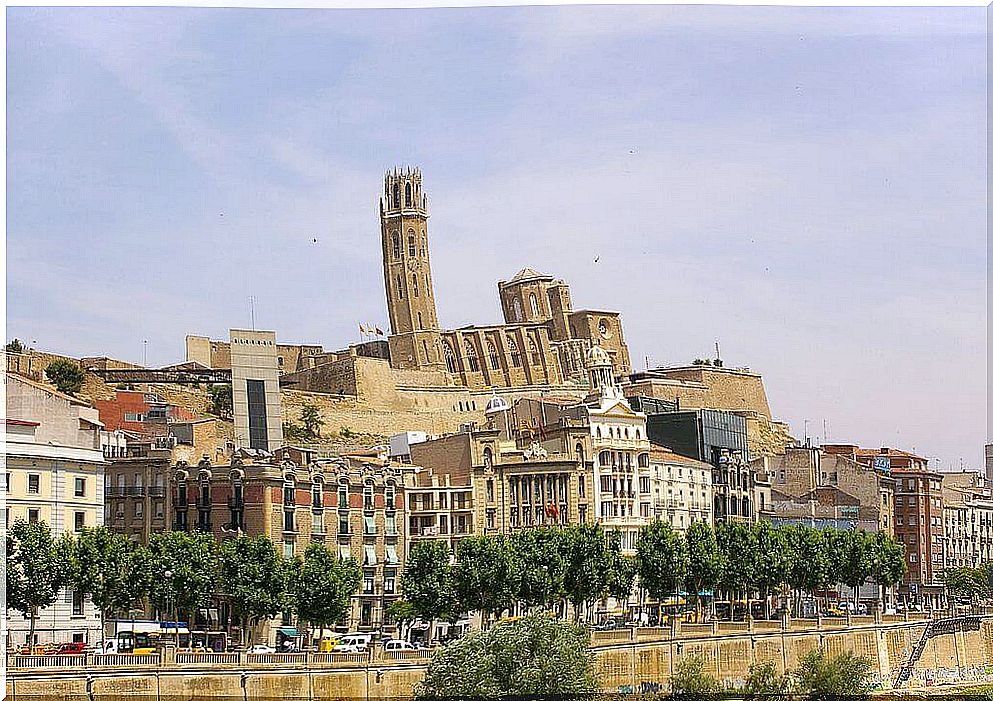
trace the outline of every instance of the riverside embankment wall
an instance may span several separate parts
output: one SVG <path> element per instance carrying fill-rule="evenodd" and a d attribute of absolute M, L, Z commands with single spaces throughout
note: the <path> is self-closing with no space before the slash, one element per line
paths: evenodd
<path fill-rule="evenodd" d="M 72 663 L 80 666 L 61 669 L 46 667 L 26 669 L 7 667 L 6 696 L 17 701 L 106 701 L 123 697 L 173 701 L 215 697 L 246 701 L 275 699 L 298 700 L 392 699 L 409 697 L 425 670 L 427 660 L 418 656 L 351 655 L 342 660 L 326 655 L 267 656 L 260 658 L 232 654 L 214 657 L 170 652 L 161 658 L 124 660 L 134 666 L 110 665 L 110 658 L 89 658 Z M 712 625 L 683 626 L 677 632 L 664 629 L 619 630 L 596 634 L 594 644 L 603 674 L 605 692 L 638 693 L 665 690 L 674 665 L 688 655 L 701 655 L 709 669 L 720 678 L 731 682 L 746 677 L 751 662 L 771 660 L 780 668 L 793 668 L 807 651 L 823 646 L 831 654 L 849 650 L 869 658 L 882 687 L 888 687 L 924 632 L 926 621 L 857 622 L 825 621 L 794 621 L 787 630 L 773 622 L 723 624 L 717 633 Z M 906 687 L 920 686 L 926 677 L 974 677 L 993 668 L 993 619 L 984 618 L 978 629 L 930 638 Z"/>

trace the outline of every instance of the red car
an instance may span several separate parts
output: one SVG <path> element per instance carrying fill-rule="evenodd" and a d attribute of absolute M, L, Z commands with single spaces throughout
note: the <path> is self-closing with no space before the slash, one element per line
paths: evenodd
<path fill-rule="evenodd" d="M 47 654 L 59 655 L 64 654 L 85 654 L 86 650 L 86 643 L 82 642 L 66 642 L 68 643 L 63 643 Z"/>

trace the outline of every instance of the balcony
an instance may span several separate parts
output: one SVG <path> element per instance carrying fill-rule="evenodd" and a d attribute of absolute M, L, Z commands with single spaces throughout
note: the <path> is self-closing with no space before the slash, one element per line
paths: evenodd
<path fill-rule="evenodd" d="M 148 495 L 151 497 L 165 497 L 165 486 L 150 486 L 148 489 Z"/>
<path fill-rule="evenodd" d="M 125 487 L 119 486 L 105 485 L 105 496 L 114 497 L 119 497 L 125 495 Z"/>
<path fill-rule="evenodd" d="M 127 486 L 124 488 L 125 496 L 138 497 L 145 497 L 145 490 L 144 486 L 137 485 L 135 486 Z"/>

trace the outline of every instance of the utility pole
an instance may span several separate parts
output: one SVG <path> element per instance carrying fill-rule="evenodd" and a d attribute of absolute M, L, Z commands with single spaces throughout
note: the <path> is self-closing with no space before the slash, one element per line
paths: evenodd
<path fill-rule="evenodd" d="M 255 329 L 255 296 L 249 296 L 250 308 L 251 328 L 254 332 Z"/>
<path fill-rule="evenodd" d="M 143 364 L 142 362 L 143 367 L 147 367 L 147 344 L 148 342 L 146 338 L 143 341 Z"/>

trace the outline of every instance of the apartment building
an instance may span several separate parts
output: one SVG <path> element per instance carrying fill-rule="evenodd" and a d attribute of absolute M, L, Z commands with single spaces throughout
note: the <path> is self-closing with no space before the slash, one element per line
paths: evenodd
<path fill-rule="evenodd" d="M 943 473 L 942 485 L 944 533 L 944 567 L 978 567 L 993 560 L 993 484 L 979 472 L 962 472 Z"/>
<path fill-rule="evenodd" d="M 662 446 L 652 445 L 649 454 L 649 475 L 641 477 L 640 491 L 652 493 L 652 515 L 668 523 L 677 531 L 684 531 L 693 523 L 701 521 L 712 525 L 712 468 L 710 464 L 680 455 Z"/>
<path fill-rule="evenodd" d="M 96 410 L 77 398 L 60 393 L 49 386 L 6 372 L 5 471 L 5 525 L 18 520 L 48 523 L 55 537 L 103 524 L 104 459 L 100 441 L 101 424 Z M 35 642 L 95 642 L 101 638 L 99 613 L 89 598 L 70 590 L 63 590 L 53 605 L 41 610 L 35 629 Z M 6 620 L 8 645 L 26 643 L 31 621 L 9 609 Z"/>

